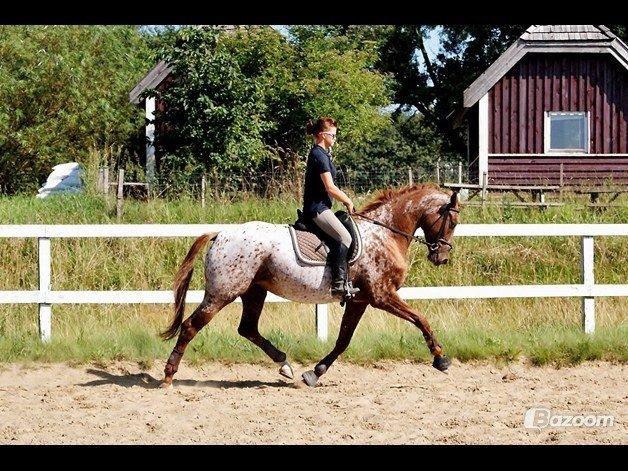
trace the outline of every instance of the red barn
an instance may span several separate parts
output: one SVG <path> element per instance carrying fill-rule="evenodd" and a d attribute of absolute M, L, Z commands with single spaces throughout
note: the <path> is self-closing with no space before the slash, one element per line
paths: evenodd
<path fill-rule="evenodd" d="M 468 117 L 470 173 L 472 179 L 482 183 L 482 176 L 486 171 L 489 184 L 559 184 L 562 175 L 564 185 L 628 185 L 628 47 L 604 25 L 533 25 L 464 91 L 464 107 Z"/>

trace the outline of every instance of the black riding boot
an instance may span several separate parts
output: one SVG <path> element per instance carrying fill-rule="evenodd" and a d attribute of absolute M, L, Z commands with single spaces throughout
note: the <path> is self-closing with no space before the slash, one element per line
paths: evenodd
<path fill-rule="evenodd" d="M 353 298 L 360 290 L 357 288 L 353 287 L 348 275 L 348 247 L 341 243 L 337 243 L 331 260 L 332 283 L 331 292 L 332 296 L 342 296 L 343 301 Z"/>

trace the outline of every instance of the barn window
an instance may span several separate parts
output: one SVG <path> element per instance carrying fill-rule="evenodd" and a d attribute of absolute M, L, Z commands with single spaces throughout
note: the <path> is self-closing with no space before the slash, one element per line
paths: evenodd
<path fill-rule="evenodd" d="M 565 152 L 588 153 L 589 149 L 589 120 L 587 112 L 547 112 L 545 122 L 545 152 Z"/>

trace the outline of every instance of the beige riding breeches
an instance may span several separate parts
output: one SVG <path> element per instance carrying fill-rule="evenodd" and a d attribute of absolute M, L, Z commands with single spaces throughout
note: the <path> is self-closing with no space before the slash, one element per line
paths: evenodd
<path fill-rule="evenodd" d="M 317 226 L 335 240 L 341 243 L 347 247 L 350 247 L 352 240 L 351 234 L 334 214 L 331 210 L 327 209 L 312 219 Z"/>

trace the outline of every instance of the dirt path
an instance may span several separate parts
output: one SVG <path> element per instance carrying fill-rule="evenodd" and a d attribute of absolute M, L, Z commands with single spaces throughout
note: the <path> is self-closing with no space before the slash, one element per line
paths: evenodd
<path fill-rule="evenodd" d="M 163 365 L 157 361 L 149 371 L 143 371 L 134 363 L 120 363 L 107 367 L 88 366 L 72 367 L 64 364 L 0 365 L 0 444 L 14 444 L 213 443 L 335 443 L 411 444 L 432 443 L 605 443 L 628 444 L 626 421 L 628 417 L 628 366 L 598 362 L 563 368 L 526 366 L 523 362 L 502 366 L 485 363 L 475 364 L 454 362 L 449 374 L 440 373 L 426 364 L 406 362 L 382 362 L 367 368 L 338 361 L 314 390 L 283 379 L 272 365 L 223 365 L 214 363 L 198 368 L 182 365 L 172 390 L 156 389 Z M 523 427 L 525 410 L 542 405 L 554 414 L 589 415 L 610 415 L 615 418 L 612 426 L 530 429 Z M 298 377 L 304 368 L 294 364 Z"/>

